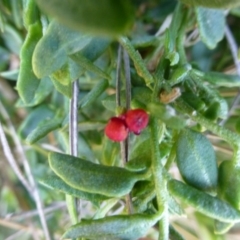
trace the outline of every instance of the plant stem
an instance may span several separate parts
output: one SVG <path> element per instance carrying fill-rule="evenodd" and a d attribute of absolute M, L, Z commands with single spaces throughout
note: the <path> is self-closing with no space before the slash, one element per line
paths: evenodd
<path fill-rule="evenodd" d="M 188 106 L 181 100 L 177 100 L 176 108 L 181 111 L 181 112 L 186 113 L 190 116 L 191 119 L 199 123 L 215 134 L 219 136 L 229 143 L 233 148 L 234 152 L 233 161 L 234 161 L 236 166 L 240 166 L 240 135 L 225 128 L 221 126 L 220 126 L 213 122 L 205 118 L 199 114 L 195 112 L 192 108 Z"/>
<path fill-rule="evenodd" d="M 132 60 L 137 71 L 138 75 L 144 79 L 147 86 L 151 89 L 152 89 L 152 87 L 151 85 L 154 81 L 153 77 L 148 70 L 140 54 L 134 48 L 128 38 L 124 37 L 121 37 L 119 40 L 120 43 L 127 52 Z"/>
<path fill-rule="evenodd" d="M 183 5 L 180 3 L 179 2 L 180 6 L 178 6 L 179 11 L 184 11 L 184 14 L 180 15 L 182 16 L 181 23 L 178 33 L 177 39 L 176 40 L 176 44 L 177 50 L 179 54 L 179 63 L 182 65 L 187 63 L 187 59 L 184 47 L 185 36 L 185 32 L 186 26 L 188 22 L 188 13 L 187 9 L 183 9 Z"/>
<path fill-rule="evenodd" d="M 168 240 L 169 238 L 169 230 L 168 209 L 167 198 L 166 181 L 163 174 L 163 167 L 161 161 L 161 157 L 159 149 L 159 139 L 163 139 L 164 131 L 165 129 L 163 124 L 159 125 L 159 123 L 156 118 L 152 118 L 150 124 L 151 130 L 151 139 L 152 167 L 152 171 L 154 179 L 156 194 L 158 207 L 158 211 L 163 213 L 162 219 L 159 222 L 159 240 Z M 160 137 L 159 134 L 159 126 L 160 128 Z"/>
<path fill-rule="evenodd" d="M 70 110 L 69 117 L 70 121 L 69 126 L 69 145 L 70 155 L 77 156 L 78 154 L 78 150 L 77 152 L 78 146 L 78 109 L 77 105 L 78 103 L 79 87 L 78 80 L 77 80 L 72 83 L 73 92 L 72 90 L 73 95 L 71 100 L 70 103 Z M 76 224 L 78 221 L 78 215 L 76 205 L 76 200 L 73 196 L 67 195 L 66 196 L 66 201 L 70 217 L 73 224 Z"/>

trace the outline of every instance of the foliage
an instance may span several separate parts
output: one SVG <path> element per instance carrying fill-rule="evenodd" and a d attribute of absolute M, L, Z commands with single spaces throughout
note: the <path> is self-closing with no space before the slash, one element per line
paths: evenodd
<path fill-rule="evenodd" d="M 37 208 L 41 223 L 34 217 L 32 223 L 37 230 L 34 234 L 40 239 L 57 239 L 62 238 L 85 239 L 138 239 L 144 237 L 148 239 L 228 239 L 228 235 L 240 223 L 240 202 L 239 185 L 240 147 L 238 97 L 238 89 L 240 85 L 240 67 L 233 64 L 237 62 L 237 48 L 232 54 L 227 45 L 236 47 L 234 42 L 230 41 L 231 31 L 239 41 L 237 29 L 240 15 L 239 1 L 233 0 L 206 1 L 182 0 L 177 1 L 157 0 L 114 1 L 38 0 L 7 1 L 1 0 L 0 5 L 0 122 L 0 137 L 3 148 L 0 156 L 5 154 L 4 160 L 11 158 L 7 152 L 9 143 L 15 161 L 11 167 L 4 161 L 0 161 L 0 174 L 3 181 L 0 191 L 0 207 L 4 224 L 11 227 L 6 215 L 11 212 L 28 211 Z M 124 141 L 114 142 L 105 136 L 104 129 L 110 118 L 116 116 L 120 119 L 127 112 L 135 113 L 131 109 L 144 109 L 136 111 L 145 113 L 147 127 L 138 131 L 125 127 Z M 55 211 L 48 217 L 46 226 L 40 202 L 31 178 L 32 174 L 37 183 L 37 191 L 44 205 L 58 206 L 61 200 L 61 211 Z M 0 219 L 0 238 L 4 239 L 15 232 L 3 227 Z M 31 239 L 31 232 L 22 227 L 26 233 L 22 239 Z M 18 224 L 26 225 L 28 220 L 24 217 Z M 229 74 L 229 68 L 233 69 L 233 73 Z M 114 131 L 114 139 L 119 139 Z M 198 229 L 192 225 L 193 220 Z"/>

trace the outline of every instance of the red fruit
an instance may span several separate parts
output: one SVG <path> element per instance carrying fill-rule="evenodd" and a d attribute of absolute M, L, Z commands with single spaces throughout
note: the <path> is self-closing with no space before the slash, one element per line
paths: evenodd
<path fill-rule="evenodd" d="M 131 110 L 127 111 L 125 119 L 127 126 L 129 129 L 129 130 L 133 132 L 134 134 L 139 135 L 142 130 L 147 126 L 149 119 L 149 117 L 147 113 L 142 109 L 133 109 L 135 110 Z"/>
<path fill-rule="evenodd" d="M 124 140 L 126 139 L 128 134 L 128 130 L 124 120 L 120 118 L 116 117 L 112 117 L 106 126 L 105 129 L 105 133 L 107 137 L 113 141 L 119 142 Z"/>

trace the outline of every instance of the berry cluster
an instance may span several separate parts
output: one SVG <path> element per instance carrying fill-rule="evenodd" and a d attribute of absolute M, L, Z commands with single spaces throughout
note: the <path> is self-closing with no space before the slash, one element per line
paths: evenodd
<path fill-rule="evenodd" d="M 133 134 L 139 135 L 143 129 L 147 126 L 149 119 L 149 117 L 147 113 L 142 109 L 135 109 L 133 110 L 129 110 L 124 114 L 121 115 L 117 117 L 112 117 L 107 124 L 105 128 L 105 133 L 107 137 L 113 141 L 119 142 L 124 140 L 127 138 L 128 134 L 129 131 L 135 133 Z"/>

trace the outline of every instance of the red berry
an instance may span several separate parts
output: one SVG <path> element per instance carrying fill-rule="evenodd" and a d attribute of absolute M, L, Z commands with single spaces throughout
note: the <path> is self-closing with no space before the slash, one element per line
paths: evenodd
<path fill-rule="evenodd" d="M 147 113 L 142 109 L 133 109 L 135 110 L 131 110 L 127 111 L 125 120 L 128 128 L 130 128 L 128 129 L 134 133 L 134 134 L 139 135 L 142 130 L 147 126 L 149 119 L 149 117 Z"/>
<path fill-rule="evenodd" d="M 105 129 L 105 133 L 107 137 L 113 141 L 119 142 L 124 140 L 126 139 L 128 134 L 128 130 L 124 120 L 120 118 L 116 117 L 112 117 L 106 126 Z"/>

